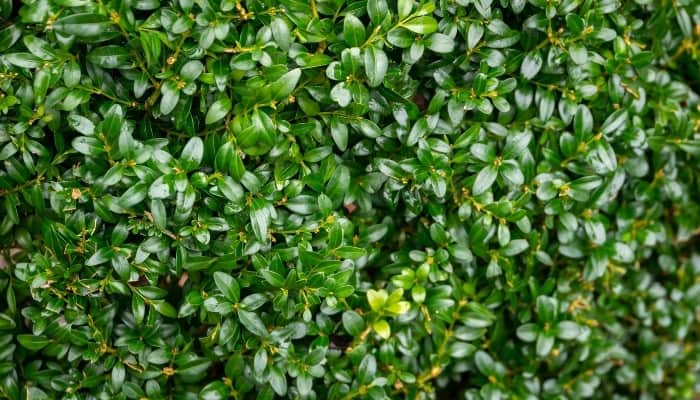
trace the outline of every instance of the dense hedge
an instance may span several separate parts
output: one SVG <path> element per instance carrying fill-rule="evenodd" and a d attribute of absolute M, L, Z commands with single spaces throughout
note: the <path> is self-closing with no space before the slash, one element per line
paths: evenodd
<path fill-rule="evenodd" d="M 696 0 L 447 0 L 418 3 L 412 0 L 171 0 L 0 0 L 0 362 L 0 396 L 12 399 L 269 399 L 275 397 L 309 399 L 578 399 L 691 398 L 700 391 L 700 103 L 700 3 Z"/>

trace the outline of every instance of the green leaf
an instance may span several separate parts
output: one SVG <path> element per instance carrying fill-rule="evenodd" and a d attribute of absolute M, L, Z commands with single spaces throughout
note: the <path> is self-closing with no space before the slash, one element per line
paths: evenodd
<path fill-rule="evenodd" d="M 18 150 L 15 144 L 11 142 L 8 142 L 0 151 L 0 161 L 2 161 L 6 160 L 15 154 Z"/>
<path fill-rule="evenodd" d="M 350 13 L 345 15 L 343 29 L 343 34 L 345 42 L 350 46 L 359 46 L 365 42 L 366 36 L 365 28 L 361 21 L 354 15 Z"/>
<path fill-rule="evenodd" d="M 441 33 L 434 33 L 430 35 L 426 41 L 429 49 L 437 53 L 449 53 L 453 51 L 455 46 L 455 42 L 451 37 Z"/>
<path fill-rule="evenodd" d="M 569 53 L 571 58 L 576 64 L 580 65 L 585 64 L 588 60 L 588 52 L 586 48 L 583 44 L 579 43 L 573 43 L 569 48 Z"/>
<path fill-rule="evenodd" d="M 433 17 L 427 16 L 421 16 L 410 19 L 406 22 L 400 25 L 412 32 L 425 35 L 435 32 L 437 29 L 437 21 Z"/>
<path fill-rule="evenodd" d="M 258 315 L 254 312 L 238 309 L 238 316 L 241 323 L 246 329 L 255 335 L 261 337 L 265 337 L 269 336 L 268 331 L 264 324 Z"/>
<path fill-rule="evenodd" d="M 536 343 L 536 351 L 537 355 L 541 357 L 545 357 L 549 356 L 553 348 L 555 340 L 554 337 L 547 335 L 549 334 L 541 333 L 538 336 Z"/>
<path fill-rule="evenodd" d="M 244 190 L 242 186 L 236 182 L 229 176 L 225 176 L 218 181 L 218 187 L 222 194 L 230 201 L 235 203 L 239 203 L 243 201 L 244 197 Z"/>
<path fill-rule="evenodd" d="M 449 348 L 449 353 L 450 357 L 454 358 L 461 359 L 469 357 L 474 354 L 477 348 L 473 344 L 469 343 L 459 342 L 453 342 Z"/>
<path fill-rule="evenodd" d="M 35 56 L 43 60 L 54 60 L 56 57 L 56 53 L 55 51 L 48 42 L 33 35 L 27 35 L 22 38 L 25 45 L 30 52 Z"/>
<path fill-rule="evenodd" d="M 562 321 L 557 324 L 557 337 L 564 340 L 571 340 L 577 338 L 582 332 L 580 326 L 576 323 L 572 321 Z"/>
<path fill-rule="evenodd" d="M 89 13 L 79 13 L 64 16 L 56 20 L 53 25 L 53 30 L 58 33 L 65 36 L 75 36 L 83 40 L 91 42 L 99 42 L 111 39 L 117 36 L 118 32 L 115 25 L 106 17 L 102 15 Z"/>
<path fill-rule="evenodd" d="M 348 310 L 343 313 L 342 318 L 342 322 L 345 329 L 350 335 L 354 336 L 358 336 L 365 328 L 365 323 L 362 317 L 356 312 L 352 310 Z"/>
<path fill-rule="evenodd" d="M 582 138 L 586 135 L 590 134 L 593 129 L 593 119 L 590 110 L 584 105 L 579 105 L 579 106 L 574 117 L 574 132 L 578 138 Z"/>
<path fill-rule="evenodd" d="M 141 31 L 139 36 L 139 40 L 142 47 L 145 55 L 146 63 L 149 66 L 155 66 L 159 64 L 160 60 L 162 42 L 156 32 Z"/>
<path fill-rule="evenodd" d="M 108 247 L 103 247 L 99 249 L 85 262 L 86 266 L 95 266 L 103 264 L 110 260 L 112 258 L 113 254 L 112 248 Z"/>
<path fill-rule="evenodd" d="M 32 351 L 37 351 L 47 346 L 50 342 L 48 338 L 42 335 L 21 334 L 16 337 L 21 346 Z"/>
<path fill-rule="evenodd" d="M 11 330 L 15 328 L 16 324 L 13 318 L 4 313 L 0 313 L 0 330 Z"/>
<path fill-rule="evenodd" d="M 586 155 L 586 159 L 593 169 L 600 174 L 607 174 L 613 172 L 617 167 L 617 158 L 614 151 L 608 142 L 600 140 L 592 142 L 588 147 L 588 152 Z"/>
<path fill-rule="evenodd" d="M 200 61 L 196 60 L 191 60 L 186 63 L 180 70 L 180 76 L 186 81 L 195 81 L 202 73 L 204 69 L 203 65 Z"/>
<path fill-rule="evenodd" d="M 115 138 L 120 137 L 121 130 L 124 124 L 124 114 L 123 110 L 120 105 L 115 104 L 110 107 L 105 116 L 102 126 L 102 130 L 105 135 L 109 138 Z M 127 143 L 132 140 L 127 136 L 125 136 Z"/>
<path fill-rule="evenodd" d="M 390 30 L 387 34 L 387 41 L 392 45 L 401 48 L 406 48 L 411 46 L 415 41 L 415 36 L 409 30 L 398 27 Z"/>
<path fill-rule="evenodd" d="M 72 60 L 67 62 L 64 66 L 63 73 L 63 78 L 64 82 L 67 87 L 71 88 L 75 86 L 79 83 L 81 76 L 81 72 L 80 67 L 77 62 Z"/>
<path fill-rule="evenodd" d="M 12 53 L 3 55 L 3 59 L 9 63 L 19 67 L 32 69 L 39 67 L 42 63 L 41 59 L 29 53 Z"/>
<path fill-rule="evenodd" d="M 508 183 L 512 185 L 519 186 L 524 183 L 524 176 L 518 165 L 513 161 L 505 161 L 501 166 L 499 172 Z"/>
<path fill-rule="evenodd" d="M 83 116 L 81 116 L 76 114 L 72 114 L 68 116 L 68 123 L 70 127 L 84 135 L 93 135 L 95 131 L 95 126 L 93 122 Z"/>
<path fill-rule="evenodd" d="M 491 188 L 496 179 L 498 175 L 498 170 L 494 165 L 488 165 L 483 168 L 480 171 L 477 175 L 473 187 L 472 192 L 474 195 L 478 195 L 486 191 Z"/>
<path fill-rule="evenodd" d="M 350 91 L 347 87 L 345 82 L 340 82 L 334 86 L 330 93 L 331 99 L 335 101 L 341 107 L 347 107 L 350 103 L 352 99 L 352 95 Z"/>
<path fill-rule="evenodd" d="M 556 99 L 553 92 L 546 90 L 542 92 L 538 110 L 540 119 L 545 122 L 549 120 L 553 114 L 555 107 Z"/>
<path fill-rule="evenodd" d="M 476 23 L 474 23 L 469 25 L 467 32 L 467 48 L 472 49 L 476 47 L 483 37 L 484 31 L 483 25 Z"/>
<path fill-rule="evenodd" d="M 260 241 L 267 241 L 267 236 L 268 226 L 270 221 L 270 217 L 266 202 L 263 199 L 255 198 L 252 203 L 250 213 L 250 217 L 252 228 L 256 238 Z"/>
<path fill-rule="evenodd" d="M 538 327 L 533 323 L 528 323 L 518 327 L 516 331 L 517 337 L 526 342 L 534 342 L 537 338 L 539 331 Z"/>
<path fill-rule="evenodd" d="M 177 312 L 173 306 L 167 302 L 162 300 L 152 302 L 153 308 L 160 314 L 166 317 L 171 318 L 177 318 Z"/>
<path fill-rule="evenodd" d="M 294 91 L 301 76 L 301 69 L 298 68 L 291 70 L 283 75 L 277 80 L 271 84 L 270 88 L 274 98 L 281 100 L 286 99 Z"/>
<path fill-rule="evenodd" d="M 358 381 L 362 384 L 366 384 L 371 382 L 375 379 L 377 371 L 377 364 L 376 359 L 372 354 L 368 354 L 363 357 L 358 367 L 357 376 Z"/>
<path fill-rule="evenodd" d="M 389 62 L 387 57 L 383 50 L 378 49 L 374 46 L 369 46 L 364 51 L 364 62 L 365 72 L 367 76 L 369 87 L 376 87 L 381 85 L 385 77 L 388 67 Z"/>
<path fill-rule="evenodd" d="M 169 197 L 171 193 L 170 185 L 165 181 L 163 176 L 161 176 L 152 183 L 149 188 L 148 192 L 148 196 L 152 199 L 164 199 Z"/>
<path fill-rule="evenodd" d="M 224 382 L 220 381 L 213 381 L 204 386 L 199 393 L 199 399 L 206 400 L 223 400 L 228 399 L 229 393 L 229 389 Z"/>
<path fill-rule="evenodd" d="M 584 20 L 578 15 L 573 13 L 566 15 L 566 22 L 567 26 L 572 33 L 576 35 L 580 34 L 583 30 L 585 26 Z"/>
<path fill-rule="evenodd" d="M 0 53 L 2 53 L 9 49 L 22 35 L 21 29 L 15 25 L 9 25 L 4 28 L 0 30 Z M 5 10 L 9 11 L 9 7 L 5 6 Z M 9 4 L 8 2 L 4 4 Z M 4 16 L 7 17 L 7 15 Z"/>
<path fill-rule="evenodd" d="M 126 376 L 125 368 L 122 364 L 118 364 L 112 369 L 111 378 L 111 382 L 114 387 L 121 387 L 125 380 Z"/>
<path fill-rule="evenodd" d="M 255 354 L 253 365 L 254 370 L 257 375 L 262 375 L 268 367 L 268 356 L 267 352 L 264 348 L 260 348 Z"/>
<path fill-rule="evenodd" d="M 365 250 L 361 248 L 350 246 L 343 246 L 335 250 L 338 257 L 345 258 L 353 259 L 357 259 L 365 255 Z"/>
<path fill-rule="evenodd" d="M 607 135 L 617 131 L 623 127 L 627 120 L 627 110 L 620 109 L 609 115 L 603 123 L 600 129 L 602 134 Z"/>
<path fill-rule="evenodd" d="M 290 48 L 293 37 L 287 24 L 281 17 L 277 17 L 272 20 L 270 25 L 275 42 L 282 50 L 286 51 Z"/>
<path fill-rule="evenodd" d="M 421 118 L 415 123 L 410 131 L 408 136 L 406 140 L 406 146 L 413 146 L 417 144 L 419 140 L 423 138 L 428 133 L 429 129 L 428 120 L 425 118 Z"/>
<path fill-rule="evenodd" d="M 297 376 L 296 381 L 296 385 L 300 395 L 304 397 L 309 395 L 312 391 L 313 385 L 313 379 L 308 373 L 302 373 Z"/>
<path fill-rule="evenodd" d="M 240 290 L 239 286 L 237 282 L 233 277 L 226 273 L 219 271 L 214 272 L 214 279 L 217 289 L 223 294 L 226 299 L 235 304 L 240 300 Z"/>
<path fill-rule="evenodd" d="M 109 45 L 107 46 L 99 47 L 90 51 L 87 56 L 88 61 L 103 68 L 121 68 L 131 65 L 132 57 L 124 47 L 115 45 Z"/>
<path fill-rule="evenodd" d="M 155 199 L 151 201 L 151 212 L 155 226 L 163 231 L 166 227 L 167 223 L 167 212 L 164 203 L 160 200 Z"/>
<path fill-rule="evenodd" d="M 224 118 L 228 114 L 231 109 L 232 105 L 231 100 L 225 97 L 222 97 L 213 102 L 206 114 L 205 119 L 205 124 L 210 125 L 219 121 Z"/>
<path fill-rule="evenodd" d="M 142 202 L 146 197 L 148 189 L 148 185 L 144 183 L 140 182 L 130 188 L 120 196 L 119 201 L 120 206 L 127 209 L 132 207 Z"/>
<path fill-rule="evenodd" d="M 180 93 L 174 81 L 168 80 L 161 87 L 161 92 L 160 111 L 163 115 L 167 115 L 171 113 L 177 104 L 179 99 Z"/>
<path fill-rule="evenodd" d="M 278 396 L 284 396 L 287 392 L 287 383 L 286 376 L 282 370 L 273 364 L 270 368 L 269 377 L 269 381 L 270 385 Z"/>
<path fill-rule="evenodd" d="M 514 256 L 523 252 L 529 247 L 529 243 L 524 239 L 516 239 L 510 241 L 507 246 L 503 249 L 503 253 L 507 256 Z"/>
<path fill-rule="evenodd" d="M 557 314 L 558 303 L 556 299 L 548 296 L 541 295 L 536 298 L 536 308 L 539 318 L 544 322 L 553 322 Z"/>
<path fill-rule="evenodd" d="M 485 351 L 480 350 L 475 353 L 474 361 L 479 371 L 483 374 L 487 376 L 491 376 L 494 374 L 495 366 L 495 362 L 491 356 Z"/>
<path fill-rule="evenodd" d="M 297 214 L 304 215 L 308 215 L 312 214 L 318 210 L 316 199 L 315 197 L 307 195 L 300 195 L 288 200 L 285 205 L 289 210 Z"/>
<path fill-rule="evenodd" d="M 399 19 L 402 20 L 404 19 L 411 14 L 413 8 L 413 4 L 414 4 L 413 0 L 398 0 L 397 2 Z"/>
<path fill-rule="evenodd" d="M 177 375 L 187 382 L 195 382 L 201 380 L 204 376 L 204 375 L 211 365 L 211 361 L 204 358 L 196 358 L 190 357 L 188 362 L 177 368 Z"/>
<path fill-rule="evenodd" d="M 335 119 L 331 119 L 331 135 L 336 145 L 341 151 L 346 151 L 348 144 L 348 138 L 349 138 L 347 125 L 334 118 Z"/>
<path fill-rule="evenodd" d="M 653 61 L 655 57 L 654 53 L 650 51 L 642 51 L 636 54 L 631 57 L 631 61 L 632 65 L 636 68 L 642 68 L 650 65 Z"/>
<path fill-rule="evenodd" d="M 365 119 L 360 119 L 360 120 L 352 123 L 352 126 L 364 135 L 369 138 L 375 139 L 381 135 L 381 130 L 377 124 L 372 121 Z"/>
<path fill-rule="evenodd" d="M 388 11 L 388 6 L 385 0 L 367 0 L 367 12 L 373 25 L 376 26 L 380 25 L 382 21 L 386 16 Z"/>

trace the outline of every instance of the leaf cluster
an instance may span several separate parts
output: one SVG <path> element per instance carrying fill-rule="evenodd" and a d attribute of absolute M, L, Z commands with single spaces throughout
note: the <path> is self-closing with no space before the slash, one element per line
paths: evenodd
<path fill-rule="evenodd" d="M 196 0 L 0 0 L 0 397 L 11 399 L 439 399 L 692 399 L 700 390 L 700 8 L 698 0 Z"/>

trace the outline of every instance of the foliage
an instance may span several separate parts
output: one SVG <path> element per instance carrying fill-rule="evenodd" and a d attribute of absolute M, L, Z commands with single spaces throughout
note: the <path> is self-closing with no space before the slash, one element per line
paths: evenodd
<path fill-rule="evenodd" d="M 440 398 L 469 399 L 690 398 L 700 390 L 700 168 L 700 3 L 694 0 L 439 0 L 245 0 L 0 0 L 0 293 L 0 396 L 12 399 L 262 399 Z"/>

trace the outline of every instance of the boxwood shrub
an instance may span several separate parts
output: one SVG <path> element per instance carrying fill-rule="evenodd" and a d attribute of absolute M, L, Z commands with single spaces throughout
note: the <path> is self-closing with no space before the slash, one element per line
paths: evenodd
<path fill-rule="evenodd" d="M 0 0 L 0 397 L 11 399 L 481 399 L 690 399 L 700 392 L 700 58 L 700 3 L 696 0 L 167 0 Z"/>

